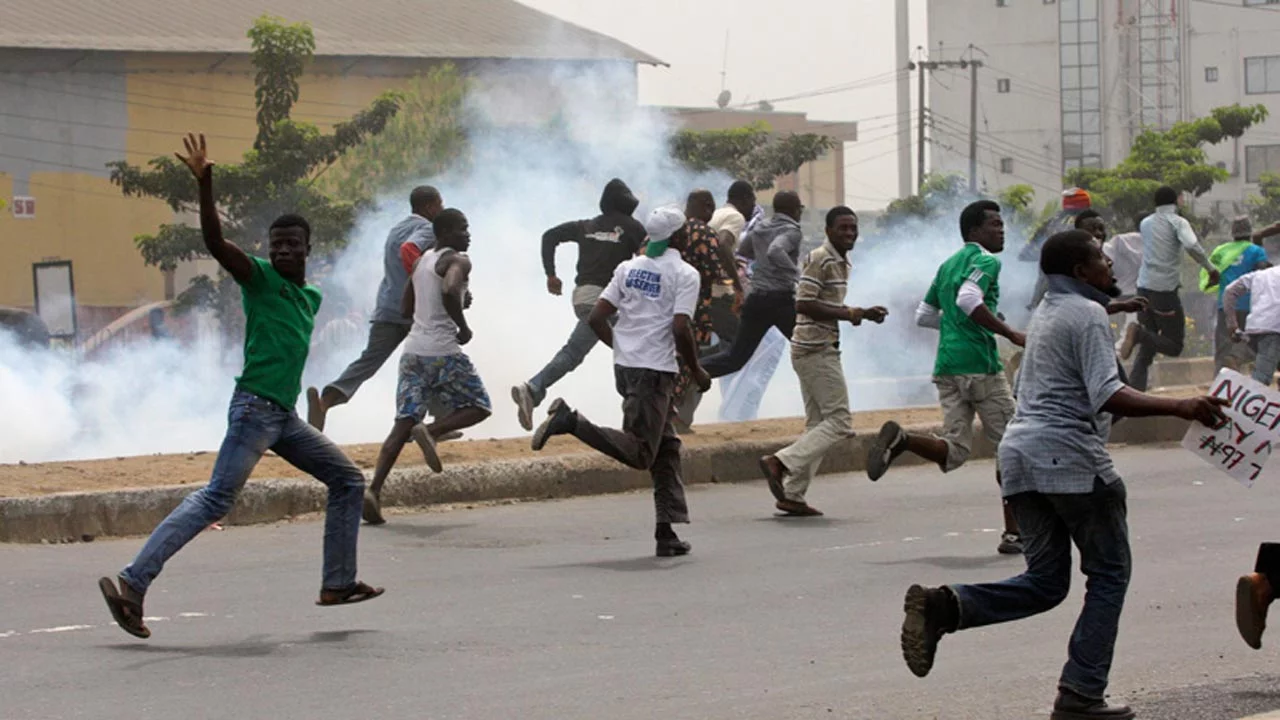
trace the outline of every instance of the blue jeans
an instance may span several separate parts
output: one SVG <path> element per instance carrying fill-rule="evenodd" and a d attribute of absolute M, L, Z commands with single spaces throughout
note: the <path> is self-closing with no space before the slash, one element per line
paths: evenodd
<path fill-rule="evenodd" d="M 534 404 L 539 405 L 545 398 L 549 388 L 580 365 L 600 340 L 587 322 L 594 305 L 579 304 L 574 306 L 574 311 L 578 320 L 567 341 L 546 366 L 528 382 Z M 616 313 L 609 321 L 611 325 L 615 323 L 617 318 Z"/>
<path fill-rule="evenodd" d="M 971 628 L 1018 620 L 1050 610 L 1067 598 L 1072 572 L 1071 548 L 1073 541 L 1081 556 L 1081 570 L 1087 576 L 1084 604 L 1069 643 L 1067 660 L 1058 686 L 1087 698 L 1103 699 L 1131 569 L 1131 557 L 1128 537 L 1126 491 L 1122 480 L 1107 486 L 1098 479 L 1090 494 L 1061 494 L 1021 493 L 1007 498 L 1020 528 L 1027 568 L 1023 574 L 1001 582 L 950 586 L 959 601 L 960 629 Z"/>
<path fill-rule="evenodd" d="M 1271 386 L 1280 360 L 1280 334 L 1274 333 L 1262 333 L 1254 336 L 1257 352 L 1253 374 L 1253 379 L 1266 386 Z"/>
<path fill-rule="evenodd" d="M 240 491 L 265 451 L 270 449 L 298 469 L 325 483 L 329 489 L 324 535 L 323 589 L 345 589 L 356 583 L 357 545 L 365 477 L 334 443 L 295 414 L 273 402 L 237 389 L 232 398 L 228 415 L 228 428 L 208 485 L 186 497 L 153 532 L 135 559 L 119 575 L 134 589 L 144 594 L 170 557 L 211 524 L 230 512 Z"/>

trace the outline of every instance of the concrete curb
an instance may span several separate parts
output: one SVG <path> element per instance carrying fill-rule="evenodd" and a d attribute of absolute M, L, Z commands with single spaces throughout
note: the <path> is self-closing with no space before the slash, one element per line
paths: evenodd
<path fill-rule="evenodd" d="M 1244 718 L 1239 719 L 1241 720 L 1280 720 L 1280 710 L 1277 710 L 1261 714 L 1254 715 Z"/>
<path fill-rule="evenodd" d="M 650 487 L 648 472 L 632 470 L 592 452 L 528 460 L 507 460 L 454 466 L 437 475 L 423 467 L 394 471 L 383 496 L 384 506 L 419 506 L 515 499 L 545 499 L 622 492 Z M 93 493 L 64 493 L 33 497 L 0 498 L 0 542 L 65 542 L 104 536 L 147 535 L 192 489 L 190 485 Z M 239 525 L 272 522 L 324 510 L 326 495 L 322 485 L 307 478 L 247 482 L 225 524 Z M 685 484 L 759 481 L 758 457 L 772 453 L 791 442 L 786 437 L 686 448 L 683 459 Z M 1189 423 L 1168 417 L 1125 420 L 1113 428 L 1112 444 L 1148 444 L 1180 441 Z M 862 471 L 873 433 L 846 440 L 827 454 L 821 469 L 822 474 Z M 978 433 L 973 458 L 992 458 L 993 447 Z M 915 456 L 905 456 L 900 464 L 919 464 Z M 924 432 L 938 432 L 938 426 L 912 428 Z"/>

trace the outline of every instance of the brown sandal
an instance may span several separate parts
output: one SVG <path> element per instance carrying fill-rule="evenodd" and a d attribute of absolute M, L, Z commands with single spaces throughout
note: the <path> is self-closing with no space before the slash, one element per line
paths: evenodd
<path fill-rule="evenodd" d="M 119 627 L 129 634 L 145 640 L 151 636 L 151 632 L 144 623 L 142 607 L 140 603 L 122 596 L 110 578 L 104 577 L 98 581 L 99 588 L 115 621 Z"/>
<path fill-rule="evenodd" d="M 385 588 L 374 588 L 362 582 L 357 582 L 349 588 L 340 590 L 334 590 L 322 589 L 319 598 L 316 602 L 317 606 L 333 606 L 358 603 L 376 598 L 385 592 Z"/>

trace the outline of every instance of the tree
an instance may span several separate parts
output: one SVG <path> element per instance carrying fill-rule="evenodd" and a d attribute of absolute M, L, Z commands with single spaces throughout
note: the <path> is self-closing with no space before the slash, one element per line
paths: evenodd
<path fill-rule="evenodd" d="M 462 104 L 468 84 L 453 64 L 444 64 L 423 75 L 414 76 L 402 94 L 399 112 L 389 120 L 382 132 L 369 137 L 345 153 L 316 184 L 333 197 L 363 200 L 371 200 L 377 193 L 440 174 L 461 158 L 467 146 L 467 136 L 463 125 Z"/>
<path fill-rule="evenodd" d="M 911 218 L 929 219 L 954 211 L 971 199 L 968 194 L 966 178 L 962 174 L 946 172 L 927 175 L 918 193 L 904 198 L 896 199 L 890 202 L 880 220 L 882 226 L 889 227 Z"/>
<path fill-rule="evenodd" d="M 772 188 L 776 179 L 794 172 L 807 163 L 817 159 L 836 146 L 837 141 L 827 136 L 809 133 L 780 136 L 774 134 L 766 123 L 758 122 L 741 128 L 703 131 L 683 130 L 674 134 L 670 141 L 672 156 L 694 171 L 720 170 L 735 178 L 749 181 L 756 190 L 767 190 Z"/>
<path fill-rule="evenodd" d="M 311 224 L 313 252 L 326 253 L 344 246 L 359 206 L 359 200 L 333 200 L 314 186 L 314 178 L 367 137 L 379 134 L 399 109 L 400 95 L 386 92 L 349 120 L 336 124 L 330 134 L 322 133 L 315 125 L 292 120 L 289 113 L 299 96 L 298 80 L 315 50 L 313 30 L 305 23 L 287 24 L 279 18 L 263 15 L 248 32 L 253 48 L 257 133 L 253 147 L 238 164 L 220 164 L 215 173 L 225 236 L 252 254 L 264 255 L 268 227 L 275 217 L 288 211 L 302 214 Z M 120 160 L 109 164 L 112 180 L 126 196 L 159 198 L 176 212 L 191 211 L 198 206 L 197 189 L 187 169 L 170 155 L 149 160 L 146 170 Z M 206 255 L 199 228 L 183 224 L 164 224 L 153 234 L 138 235 L 134 240 L 146 263 L 166 271 L 174 269 L 178 263 Z M 219 289 L 208 277 L 201 277 L 181 300 L 187 303 L 229 297 L 230 286 L 224 281 Z"/>
<path fill-rule="evenodd" d="M 1280 174 L 1270 173 L 1263 173 L 1259 180 L 1259 194 L 1250 198 L 1249 202 L 1256 220 L 1262 226 L 1280 221 Z"/>
<path fill-rule="evenodd" d="M 1095 203 L 1106 207 L 1122 225 L 1141 212 L 1149 209 L 1155 190 L 1165 184 L 1182 193 L 1190 193 L 1197 197 L 1207 192 L 1215 183 L 1229 178 L 1227 170 L 1209 164 L 1203 146 L 1217 144 L 1228 138 L 1239 138 L 1253 125 L 1267 119 L 1268 111 L 1264 105 L 1245 106 L 1233 105 L 1213 109 L 1208 117 L 1176 123 L 1167 131 L 1145 130 L 1135 139 L 1125 160 L 1112 169 L 1090 168 L 1074 168 L 1065 175 L 1067 183 L 1088 190 L 1095 199 Z"/>

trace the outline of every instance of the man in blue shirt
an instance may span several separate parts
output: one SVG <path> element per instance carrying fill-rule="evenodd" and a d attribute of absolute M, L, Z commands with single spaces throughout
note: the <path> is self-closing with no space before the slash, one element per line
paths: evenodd
<path fill-rule="evenodd" d="M 1254 360 L 1254 350 L 1246 343 L 1236 342 L 1229 333 L 1224 306 L 1224 292 L 1226 287 L 1244 275 L 1270 266 L 1265 249 L 1260 245 L 1263 239 L 1280 231 L 1280 225 L 1274 225 L 1256 233 L 1252 232 L 1252 225 L 1247 215 L 1235 218 L 1232 227 L 1232 241 L 1215 248 L 1209 259 L 1220 270 L 1221 279 L 1217 286 L 1218 299 L 1214 346 L 1215 371 L 1219 371 L 1225 367 L 1237 369 L 1244 363 Z M 1250 300 L 1247 295 L 1240 299 L 1235 308 L 1239 327 L 1243 327 L 1250 307 Z M 1205 292 L 1213 290 L 1213 286 L 1207 284 L 1207 273 L 1202 273 L 1201 283 Z"/>

